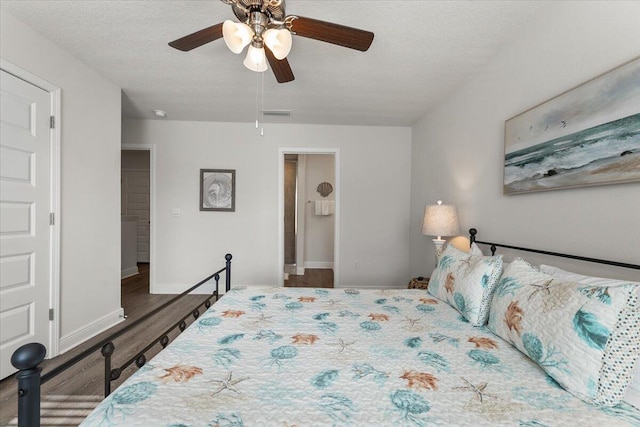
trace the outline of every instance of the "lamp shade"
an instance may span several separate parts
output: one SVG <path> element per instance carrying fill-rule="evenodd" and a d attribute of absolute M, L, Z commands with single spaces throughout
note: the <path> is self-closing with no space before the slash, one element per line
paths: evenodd
<path fill-rule="evenodd" d="M 234 53 L 238 54 L 243 50 L 245 46 L 249 44 L 252 38 L 252 31 L 250 27 L 243 23 L 237 23 L 227 19 L 223 24 L 223 38 L 228 48 Z"/>
<path fill-rule="evenodd" d="M 425 209 L 422 227 L 422 235 L 439 236 L 452 236 L 460 234 L 460 228 L 456 208 L 452 205 L 444 205 L 439 200 L 437 205 L 427 205 Z"/>
<path fill-rule="evenodd" d="M 264 32 L 263 37 L 264 42 L 274 55 L 275 59 L 281 60 L 285 58 L 290 52 L 292 45 L 292 37 L 290 32 L 285 29 L 269 29 Z"/>
<path fill-rule="evenodd" d="M 257 72 L 263 72 L 268 69 L 266 59 L 264 48 L 257 48 L 251 45 L 250 45 L 245 59 L 243 63 L 247 69 Z"/>

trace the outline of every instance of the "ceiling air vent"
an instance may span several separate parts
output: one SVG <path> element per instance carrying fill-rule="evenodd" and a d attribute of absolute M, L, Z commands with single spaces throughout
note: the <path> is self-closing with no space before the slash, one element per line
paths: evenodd
<path fill-rule="evenodd" d="M 273 116 L 286 117 L 291 116 L 291 110 L 263 110 L 262 112 L 263 116 Z"/>

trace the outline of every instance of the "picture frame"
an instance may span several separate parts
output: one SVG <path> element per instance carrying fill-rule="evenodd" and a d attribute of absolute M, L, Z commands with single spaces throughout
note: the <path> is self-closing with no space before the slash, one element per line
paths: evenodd
<path fill-rule="evenodd" d="M 235 193 L 236 171 L 231 169 L 200 169 L 200 211 L 208 211 L 235 212 Z"/>
<path fill-rule="evenodd" d="M 558 189 L 640 181 L 640 56 L 505 121 L 503 194 L 515 194 Z"/>

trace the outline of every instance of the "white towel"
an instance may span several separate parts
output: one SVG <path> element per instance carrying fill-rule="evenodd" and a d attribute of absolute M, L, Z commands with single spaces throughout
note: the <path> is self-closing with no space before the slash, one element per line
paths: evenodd
<path fill-rule="evenodd" d="M 335 214 L 335 201 L 329 200 L 324 200 L 323 203 L 322 211 L 323 215 L 331 215 Z"/>
<path fill-rule="evenodd" d="M 335 201 L 331 200 L 315 200 L 315 215 L 320 216 L 326 216 L 335 214 Z"/>

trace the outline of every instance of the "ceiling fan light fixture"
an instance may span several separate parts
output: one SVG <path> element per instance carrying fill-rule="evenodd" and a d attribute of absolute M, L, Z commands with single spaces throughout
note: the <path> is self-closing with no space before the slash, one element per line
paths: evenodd
<path fill-rule="evenodd" d="M 251 41 L 253 33 L 250 27 L 243 23 L 237 23 L 227 19 L 223 24 L 223 38 L 227 46 L 233 53 L 237 54 L 241 53 L 245 46 L 247 46 Z"/>
<path fill-rule="evenodd" d="M 266 59 L 264 48 L 257 48 L 252 45 L 250 45 L 248 49 L 246 57 L 243 63 L 245 67 L 252 71 L 259 72 L 263 72 L 268 69 Z"/>
<path fill-rule="evenodd" d="M 264 32 L 263 37 L 264 42 L 274 55 L 276 59 L 281 60 L 285 58 L 290 52 L 292 45 L 292 37 L 290 32 L 286 29 L 269 29 Z"/>

